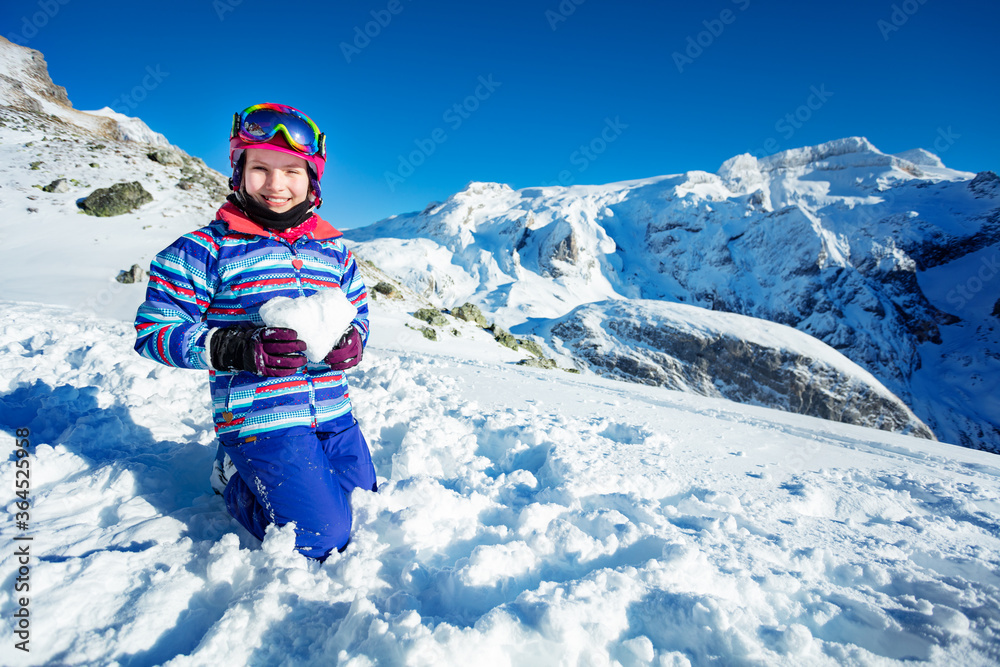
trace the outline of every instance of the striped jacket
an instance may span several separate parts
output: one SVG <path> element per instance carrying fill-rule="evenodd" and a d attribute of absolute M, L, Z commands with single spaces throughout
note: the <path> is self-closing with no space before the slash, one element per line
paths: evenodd
<path fill-rule="evenodd" d="M 366 343 L 369 331 L 367 293 L 353 257 L 334 228 L 316 215 L 289 232 L 277 233 L 261 228 L 230 203 L 225 203 L 211 225 L 185 235 L 156 256 L 151 264 L 145 302 L 138 309 L 135 324 L 137 335 L 135 349 L 139 354 L 169 366 L 209 370 L 215 427 L 220 440 L 231 445 L 270 432 L 298 426 L 313 427 L 350 415 L 351 407 L 345 376 L 322 362 L 307 364 L 300 373 L 287 377 L 265 378 L 248 372 L 232 373 L 210 369 L 205 344 L 208 331 L 217 327 L 263 325 L 257 309 L 274 296 L 305 297 L 325 288 L 340 287 L 359 311 L 353 323 Z"/>

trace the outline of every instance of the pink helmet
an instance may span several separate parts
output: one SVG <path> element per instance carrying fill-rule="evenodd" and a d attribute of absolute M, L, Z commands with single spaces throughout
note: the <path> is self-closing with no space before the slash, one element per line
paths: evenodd
<path fill-rule="evenodd" d="M 234 171 L 229 184 L 234 191 L 241 189 L 244 149 L 255 148 L 276 151 L 304 159 L 309 165 L 310 184 L 315 198 L 314 204 L 317 209 L 322 203 L 320 182 L 322 178 L 326 161 L 325 136 L 310 118 L 297 109 L 284 105 L 267 103 L 254 105 L 234 115 L 230 144 L 230 161 Z"/>

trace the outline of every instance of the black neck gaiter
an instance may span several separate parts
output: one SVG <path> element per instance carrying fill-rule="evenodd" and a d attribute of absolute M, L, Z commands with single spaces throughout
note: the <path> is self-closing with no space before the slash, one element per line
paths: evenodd
<path fill-rule="evenodd" d="M 267 229 L 277 231 L 284 231 L 300 224 L 309 218 L 312 214 L 313 204 L 308 199 L 285 212 L 275 212 L 260 204 L 251 197 L 246 195 L 242 189 L 229 195 L 227 200 L 239 208 L 252 220 Z"/>

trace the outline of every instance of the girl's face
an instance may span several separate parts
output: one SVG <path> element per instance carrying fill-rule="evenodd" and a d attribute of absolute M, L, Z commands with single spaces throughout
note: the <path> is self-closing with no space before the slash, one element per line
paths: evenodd
<path fill-rule="evenodd" d="M 260 204 L 277 213 L 286 212 L 305 201 L 310 191 L 308 164 L 305 160 L 285 153 L 264 149 L 247 149 L 245 169 L 243 180 L 246 193 Z"/>

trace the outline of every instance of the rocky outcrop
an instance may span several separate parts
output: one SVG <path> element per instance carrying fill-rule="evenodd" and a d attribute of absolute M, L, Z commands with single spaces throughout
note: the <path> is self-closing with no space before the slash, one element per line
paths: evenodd
<path fill-rule="evenodd" d="M 1000 179 L 994 171 L 985 171 L 977 174 L 975 178 L 969 183 L 969 188 L 977 198 L 995 198 L 1000 196 Z"/>
<path fill-rule="evenodd" d="M 869 374 L 828 346 L 792 328 L 729 313 L 712 312 L 690 306 L 648 301 L 597 303 L 579 308 L 552 326 L 550 334 L 601 375 L 799 413 L 820 418 L 934 439 L 933 433 L 908 407 Z"/>
<path fill-rule="evenodd" d="M 110 217 L 128 213 L 142 205 L 154 201 L 152 196 L 137 180 L 129 183 L 119 183 L 106 188 L 99 188 L 77 204 L 87 214 L 100 217 Z"/>
<path fill-rule="evenodd" d="M 37 50 L 16 46 L 5 38 L 0 37 L 0 49 L 12 51 L 16 49 L 21 57 L 20 71 L 17 79 L 0 73 L 0 91 L 6 94 L 1 96 L 3 105 L 14 106 L 38 112 L 42 110 L 37 97 L 64 106 L 71 106 L 65 88 L 54 83 L 49 75 L 46 62 L 42 53 Z"/>
<path fill-rule="evenodd" d="M 158 148 L 148 153 L 147 157 L 152 160 L 166 166 L 184 166 L 184 161 L 181 155 L 175 151 L 163 148 Z"/>
<path fill-rule="evenodd" d="M 413 317 L 423 321 L 433 326 L 445 326 L 448 324 L 448 320 L 441 314 L 441 312 L 432 308 L 421 308 L 413 313 Z"/>
<path fill-rule="evenodd" d="M 371 294 L 374 298 L 379 295 L 391 299 L 401 299 L 402 296 L 398 288 L 394 285 L 386 281 L 379 281 L 373 286 Z"/>
<path fill-rule="evenodd" d="M 146 273 L 139 264 L 133 264 L 130 269 L 120 271 L 116 279 L 117 282 L 125 284 L 132 284 L 142 282 L 145 278 Z"/>
<path fill-rule="evenodd" d="M 64 193 L 69 191 L 69 184 L 67 179 L 59 178 L 61 179 L 56 179 L 47 185 L 41 188 L 44 192 L 53 193 Z"/>
<path fill-rule="evenodd" d="M 475 323 L 484 328 L 488 326 L 488 321 L 477 306 L 468 302 L 451 310 L 450 314 L 459 319 Z"/>

